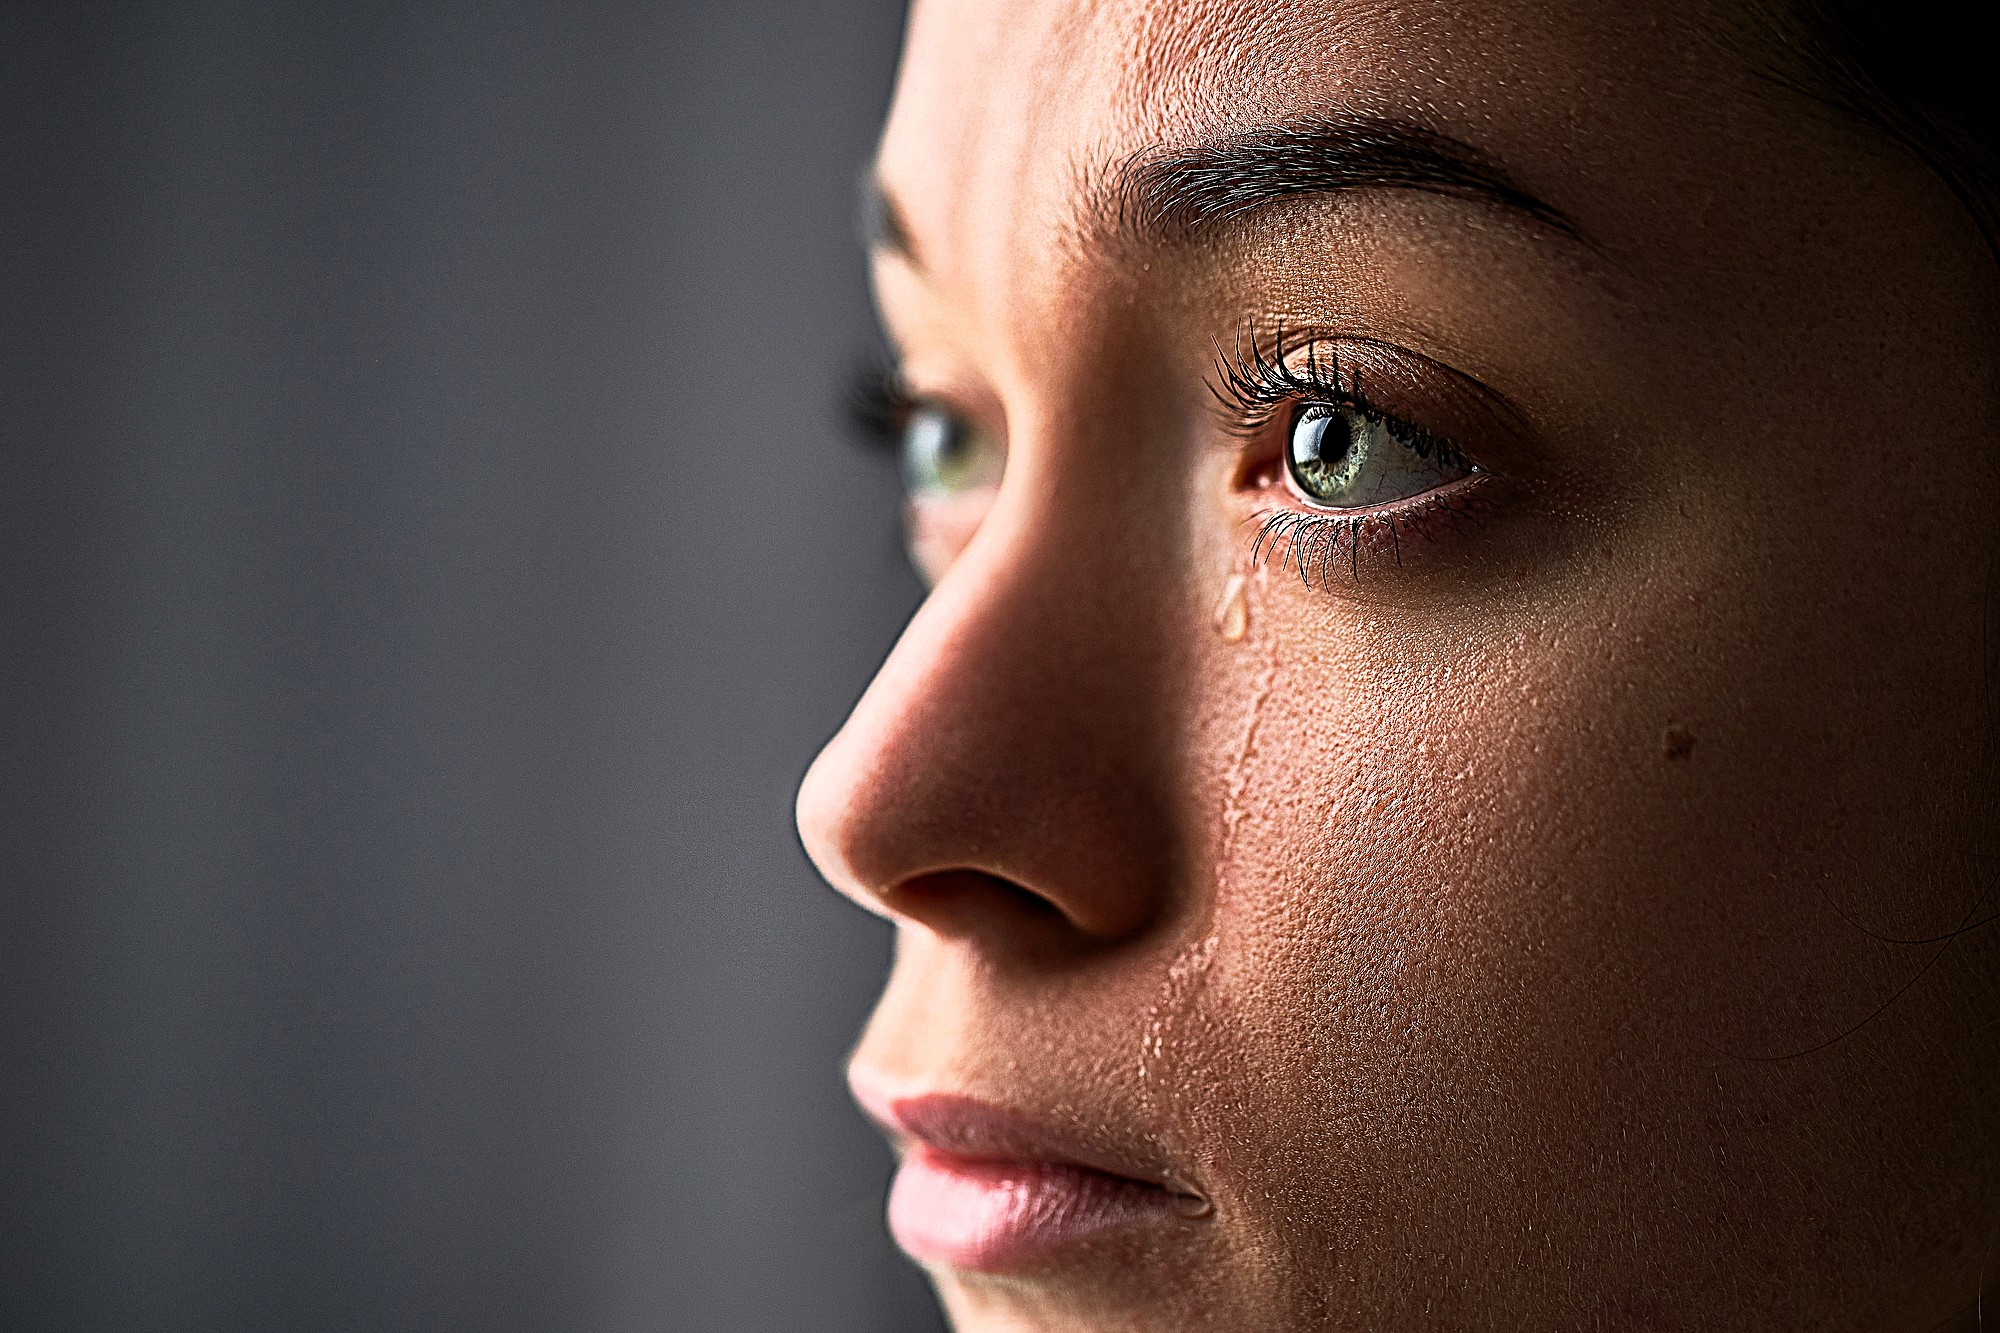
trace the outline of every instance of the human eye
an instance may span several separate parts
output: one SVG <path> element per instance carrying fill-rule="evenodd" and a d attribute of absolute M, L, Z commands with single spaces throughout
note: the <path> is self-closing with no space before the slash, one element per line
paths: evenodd
<path fill-rule="evenodd" d="M 1292 407 L 1284 450 L 1286 480 L 1295 497 L 1313 507 L 1340 513 L 1383 508 L 1419 498 L 1472 475 L 1477 469 L 1447 448 L 1389 417 L 1352 402 L 1307 400 Z"/>
<path fill-rule="evenodd" d="M 854 390 L 854 419 L 865 440 L 895 455 L 907 497 L 906 518 L 912 559 L 928 582 L 934 583 L 971 538 L 998 490 L 1007 457 L 999 437 L 969 414 L 940 399 L 911 392 L 895 372 L 867 372 Z"/>
<path fill-rule="evenodd" d="M 955 500 L 997 487 L 1003 470 L 1004 454 L 988 433 L 943 405 L 917 402 L 911 406 L 897 442 L 900 466 L 907 490 L 914 500 Z"/>
<path fill-rule="evenodd" d="M 950 500 L 997 487 L 1004 467 L 1005 453 L 991 433 L 948 404 L 911 393 L 894 371 L 864 371 L 853 389 L 853 420 L 864 441 L 895 453 L 906 489 L 913 500 Z"/>
<path fill-rule="evenodd" d="M 1385 537 L 1387 549 L 1399 563 L 1403 529 L 1425 527 L 1426 516 L 1446 508 L 1485 472 L 1453 442 L 1376 403 L 1364 385 L 1360 367 L 1342 358 L 1332 342 L 1285 345 L 1282 337 L 1268 349 L 1252 339 L 1220 364 L 1215 391 L 1246 451 L 1245 487 L 1269 496 L 1254 554 L 1274 554 L 1283 565 L 1295 565 L 1306 582 L 1331 570 L 1334 551 L 1345 546 L 1342 563 L 1357 571 L 1364 537 Z"/>

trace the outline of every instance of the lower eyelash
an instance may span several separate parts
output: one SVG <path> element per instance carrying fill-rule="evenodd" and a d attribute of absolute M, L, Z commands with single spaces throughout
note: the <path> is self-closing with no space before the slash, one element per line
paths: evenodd
<path fill-rule="evenodd" d="M 1265 513 L 1251 553 L 1251 563 L 1254 568 L 1276 556 L 1280 570 L 1295 565 L 1305 586 L 1311 587 L 1313 570 L 1318 569 L 1325 584 L 1332 555 L 1338 549 L 1343 535 L 1348 539 L 1354 577 L 1358 580 L 1358 541 L 1360 520 L 1356 518 L 1334 518 L 1288 510 L 1276 510 Z"/>
<path fill-rule="evenodd" d="M 1403 509 L 1352 515 L 1321 514 L 1283 508 L 1266 509 L 1252 516 L 1261 523 L 1250 554 L 1253 568 L 1274 560 L 1280 570 L 1295 568 L 1305 586 L 1312 587 L 1315 573 L 1324 589 L 1341 563 L 1346 565 L 1349 577 L 1358 583 L 1361 548 L 1365 541 L 1400 567 L 1402 539 L 1406 532 L 1427 542 L 1435 541 L 1440 524 L 1457 532 L 1476 524 L 1483 508 L 1470 498 L 1446 495 L 1429 497 Z"/>

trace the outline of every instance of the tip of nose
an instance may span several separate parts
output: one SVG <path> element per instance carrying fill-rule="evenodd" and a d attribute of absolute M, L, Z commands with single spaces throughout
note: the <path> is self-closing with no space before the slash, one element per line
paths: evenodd
<path fill-rule="evenodd" d="M 839 892 L 872 911 L 883 914 L 883 906 L 868 890 L 856 864 L 853 834 L 856 824 L 857 782 L 859 777 L 845 760 L 838 735 L 817 756 L 802 779 L 794 803 L 794 825 L 807 856 L 824 879 Z"/>
<path fill-rule="evenodd" d="M 845 723 L 808 767 L 795 798 L 794 821 L 803 849 L 829 885 L 867 910 L 898 923 L 969 932 L 990 911 L 985 935 L 997 938 L 1017 924 L 1032 935 L 1048 934 L 1051 916 L 1093 941 L 1123 940 L 1151 923 L 1171 895 L 1172 804 L 1158 799 L 1163 770 L 1151 763 L 1143 729 L 1157 704 L 1156 695 L 1131 696 L 1132 676 L 1114 659 L 1078 664 L 1059 639 L 1026 630 L 1005 614 L 1020 601 L 992 594 L 977 606 L 969 593 L 958 601 L 928 601 Z"/>

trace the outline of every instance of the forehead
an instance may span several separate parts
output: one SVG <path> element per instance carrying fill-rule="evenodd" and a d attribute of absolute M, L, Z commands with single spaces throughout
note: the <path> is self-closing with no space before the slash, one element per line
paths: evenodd
<path fill-rule="evenodd" d="M 899 202 L 928 267 L 940 275 L 1010 273 L 1017 284 L 1071 233 L 1088 184 L 1133 154 L 1305 116 L 1362 113 L 1410 122 L 1469 142 L 1547 199 L 1580 182 L 1588 192 L 1641 162 L 1650 188 L 1670 183 L 1708 124 L 1741 123 L 1739 103 L 1753 86 L 1743 38 L 1698 7 L 1496 0 L 1478 5 L 1419 0 L 921 0 L 913 12 L 897 97 L 878 161 L 879 174 Z"/>
<path fill-rule="evenodd" d="M 1447 20 L 1469 33 L 1471 17 L 1444 6 L 1317 0 L 917 0 L 911 15 L 902 101 L 927 103 L 940 92 L 970 114 L 1007 114 L 1021 128 L 1046 125 L 1056 109 L 1075 127 L 1087 126 L 1103 134 L 1128 134 L 1183 123 L 1205 124 L 1243 109 L 1245 98 L 1263 104 L 1285 100 L 1287 82 L 1298 91 L 1323 91 L 1328 76 L 1348 82 L 1369 76 L 1382 42 L 1417 36 Z M 1403 42 L 1405 57 L 1421 49 L 1420 42 Z M 1365 40 L 1368 51 L 1349 50 L 1355 40 Z"/>

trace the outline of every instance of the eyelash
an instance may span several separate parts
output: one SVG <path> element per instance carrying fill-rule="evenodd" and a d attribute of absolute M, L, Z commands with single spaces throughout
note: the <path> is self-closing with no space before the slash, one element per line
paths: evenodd
<path fill-rule="evenodd" d="M 1441 459 L 1477 473 L 1481 470 L 1451 442 L 1376 406 L 1365 393 L 1357 371 L 1343 367 L 1332 349 L 1299 334 L 1288 340 L 1282 325 L 1274 329 L 1268 352 L 1254 324 L 1246 326 L 1230 350 L 1218 354 L 1215 378 L 1209 389 L 1224 411 L 1226 428 L 1247 444 L 1263 436 L 1290 409 L 1310 402 L 1346 407 L 1380 424 L 1420 457 Z M 1439 523 L 1459 530 L 1477 511 L 1463 499 L 1433 494 L 1361 514 L 1334 514 L 1276 505 L 1256 512 L 1261 525 L 1251 548 L 1253 566 L 1275 558 L 1280 569 L 1295 568 L 1309 588 L 1316 571 L 1325 587 L 1344 539 L 1351 578 L 1358 580 L 1363 537 L 1386 540 L 1391 561 L 1400 566 L 1404 530 L 1432 541 Z M 1306 351 L 1303 366 L 1287 355 L 1303 343 Z"/>
<path fill-rule="evenodd" d="M 855 438 L 866 447 L 893 454 L 901 447 L 902 435 L 911 413 L 919 403 L 907 392 L 894 368 L 878 364 L 863 364 L 851 372 L 843 404 L 846 425 Z"/>
<path fill-rule="evenodd" d="M 1274 332 L 1269 352 L 1251 324 L 1229 352 L 1218 356 L 1217 379 L 1210 389 L 1228 411 L 1231 432 L 1247 438 L 1263 431 L 1283 409 L 1302 402 L 1327 403 L 1347 407 L 1383 424 L 1422 457 L 1439 456 L 1454 462 L 1470 464 L 1451 443 L 1375 405 L 1367 396 L 1357 372 L 1344 368 L 1335 351 L 1322 342 L 1309 342 L 1304 334 L 1288 337 L 1281 325 Z M 1293 366 L 1286 357 L 1303 343 L 1306 354 L 1303 366 Z"/>
<path fill-rule="evenodd" d="M 1304 403 L 1330 403 L 1348 408 L 1379 422 L 1421 457 L 1433 457 L 1481 471 L 1449 441 L 1376 406 L 1364 391 L 1358 372 L 1343 366 L 1332 349 L 1298 335 L 1289 341 L 1282 325 L 1274 329 L 1268 350 L 1251 324 L 1228 352 L 1218 353 L 1215 380 L 1208 386 L 1224 412 L 1226 429 L 1247 443 L 1261 437 L 1287 410 Z M 1295 567 L 1308 587 L 1317 571 L 1324 587 L 1344 542 L 1351 579 L 1359 579 L 1360 550 L 1365 537 L 1385 538 L 1392 563 L 1401 565 L 1401 539 L 1405 531 L 1432 541 L 1439 524 L 1458 531 L 1478 516 L 1478 506 L 1460 497 L 1428 496 L 1365 514 L 1330 514 L 1283 506 L 1264 508 L 1252 516 L 1261 522 L 1252 546 L 1252 565 L 1276 559 L 1280 569 Z M 906 390 L 895 368 L 877 363 L 859 366 L 851 373 L 844 404 L 847 427 L 865 447 L 893 454 L 899 451 L 909 416 L 922 402 Z M 1303 366 L 1286 355 L 1305 341 Z"/>

